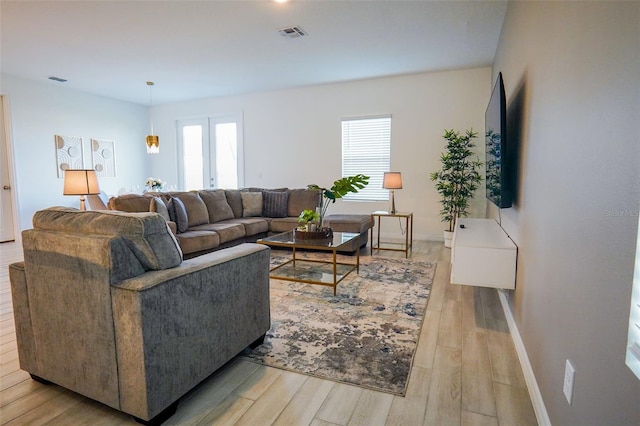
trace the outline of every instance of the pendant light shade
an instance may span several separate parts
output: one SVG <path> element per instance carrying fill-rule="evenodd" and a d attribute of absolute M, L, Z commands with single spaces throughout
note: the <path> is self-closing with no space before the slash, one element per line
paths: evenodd
<path fill-rule="evenodd" d="M 159 153 L 159 139 L 157 135 L 154 135 L 153 128 L 153 119 L 151 119 L 151 134 L 146 137 L 146 141 L 147 151 L 148 154 L 155 154 Z M 152 89 L 155 82 L 149 81 L 145 83 L 149 86 L 150 108 L 152 105 Z"/>

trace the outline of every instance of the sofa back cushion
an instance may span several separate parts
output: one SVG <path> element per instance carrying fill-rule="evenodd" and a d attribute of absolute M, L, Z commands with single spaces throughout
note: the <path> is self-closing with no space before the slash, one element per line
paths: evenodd
<path fill-rule="evenodd" d="M 148 212 L 150 204 L 150 198 L 146 196 L 137 194 L 126 194 L 116 197 L 111 197 L 108 203 L 108 208 L 111 210 L 116 210 L 126 212 Z"/>
<path fill-rule="evenodd" d="M 149 211 L 151 212 L 155 212 L 159 214 L 167 221 L 171 221 L 171 220 L 166 203 L 159 197 L 152 197 L 150 202 Z"/>
<path fill-rule="evenodd" d="M 241 194 L 241 190 L 225 190 L 225 194 L 227 201 L 233 212 L 234 218 L 239 218 L 243 217 L 243 211 Z"/>
<path fill-rule="evenodd" d="M 298 217 L 303 210 L 315 210 L 319 205 L 320 197 L 320 193 L 318 190 L 302 189 L 289 189 L 288 217 Z"/>
<path fill-rule="evenodd" d="M 188 218 L 188 227 L 192 227 L 209 223 L 209 214 L 205 203 L 197 192 L 185 192 L 174 195 L 173 198 L 177 198 L 182 201 L 186 210 Z"/>
<path fill-rule="evenodd" d="M 153 213 L 129 213 L 113 211 L 81 211 L 74 209 L 59 207 L 55 207 L 36 212 L 33 218 L 33 227 L 37 230 L 53 231 L 74 234 L 89 234 L 115 236 L 123 238 L 128 246 L 146 270 L 160 270 L 174 267 L 182 263 L 182 252 L 175 238 L 169 229 L 166 222 L 160 215 Z"/>
<path fill-rule="evenodd" d="M 201 190 L 199 193 L 206 206 L 208 211 L 209 223 L 214 223 L 234 218 L 234 213 L 227 200 L 227 197 L 224 190 Z"/>

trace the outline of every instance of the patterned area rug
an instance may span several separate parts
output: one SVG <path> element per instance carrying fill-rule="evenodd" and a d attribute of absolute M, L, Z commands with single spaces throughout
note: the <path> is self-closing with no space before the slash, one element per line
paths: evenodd
<path fill-rule="evenodd" d="M 271 317 L 272 327 L 266 336 L 264 344 L 252 351 L 248 350 L 243 354 L 249 359 L 262 364 L 398 395 L 404 395 L 430 292 L 436 265 L 432 263 L 362 256 L 359 275 L 353 272 L 338 284 L 336 297 L 330 287 L 271 279 Z M 283 262 L 288 257 L 277 252 L 272 252 L 272 266 Z M 303 257 L 313 257 L 318 255 L 304 253 Z M 356 261 L 354 257 L 344 258 L 350 262 Z"/>

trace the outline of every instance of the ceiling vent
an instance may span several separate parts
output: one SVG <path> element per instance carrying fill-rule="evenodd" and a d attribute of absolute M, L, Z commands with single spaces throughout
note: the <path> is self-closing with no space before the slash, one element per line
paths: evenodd
<path fill-rule="evenodd" d="M 284 37 L 289 39 L 293 39 L 303 37 L 309 35 L 299 26 L 291 26 L 293 27 L 288 27 L 280 29 L 279 31 L 280 35 Z"/>

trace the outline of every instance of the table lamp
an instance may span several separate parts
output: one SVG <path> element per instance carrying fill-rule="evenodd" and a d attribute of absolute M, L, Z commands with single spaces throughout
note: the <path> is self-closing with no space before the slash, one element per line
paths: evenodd
<path fill-rule="evenodd" d="M 384 172 L 383 184 L 383 188 L 390 190 L 391 196 L 391 206 L 390 213 L 394 214 L 397 212 L 395 207 L 394 192 L 395 189 L 402 189 L 402 179 L 401 172 Z"/>
<path fill-rule="evenodd" d="M 86 211 L 85 200 L 85 195 L 96 194 L 100 193 L 96 172 L 93 170 L 66 170 L 64 176 L 64 186 L 63 195 L 80 195 L 80 211 Z"/>

